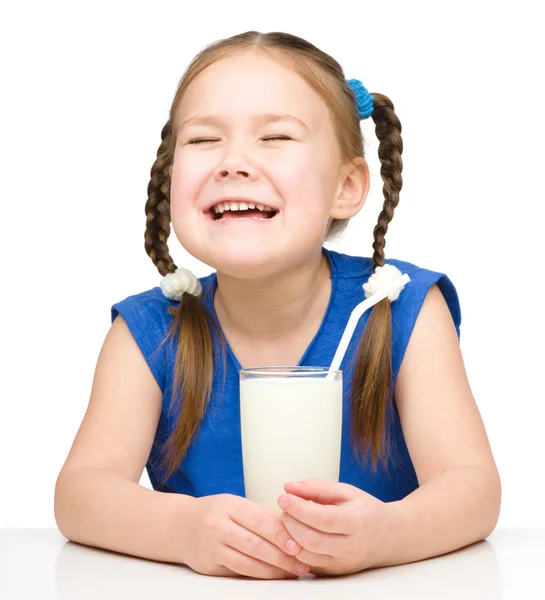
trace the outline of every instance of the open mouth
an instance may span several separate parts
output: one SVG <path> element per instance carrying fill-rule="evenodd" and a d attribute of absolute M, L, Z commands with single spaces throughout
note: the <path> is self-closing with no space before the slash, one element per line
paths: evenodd
<path fill-rule="evenodd" d="M 277 215 L 279 211 L 262 211 L 256 208 L 255 209 L 237 210 L 233 211 L 229 210 L 216 213 L 212 208 L 208 212 L 208 216 L 212 221 L 217 221 L 253 220 L 252 221 L 258 220 L 263 221 L 272 219 Z"/>

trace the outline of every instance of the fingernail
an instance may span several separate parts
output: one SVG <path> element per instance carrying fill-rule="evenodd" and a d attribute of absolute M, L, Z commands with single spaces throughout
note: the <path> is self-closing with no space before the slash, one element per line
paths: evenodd
<path fill-rule="evenodd" d="M 287 496 L 283 495 L 279 500 L 279 505 L 281 508 L 285 508 L 287 507 L 289 503 L 289 499 Z"/>
<path fill-rule="evenodd" d="M 295 549 L 297 545 L 295 541 L 291 539 L 290 539 L 286 542 L 286 546 L 287 550 L 291 552 L 291 551 L 295 550 Z"/>
<path fill-rule="evenodd" d="M 295 568 L 295 569 L 298 573 L 302 574 L 304 573 L 306 569 L 306 565 L 298 561 L 297 562 Z"/>

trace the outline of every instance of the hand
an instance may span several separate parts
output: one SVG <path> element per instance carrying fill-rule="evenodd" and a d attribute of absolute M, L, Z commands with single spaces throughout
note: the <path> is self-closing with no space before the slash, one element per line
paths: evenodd
<path fill-rule="evenodd" d="M 294 555 L 302 549 L 297 543 L 291 551 L 287 549 L 286 544 L 290 537 L 283 524 L 280 512 L 272 509 L 265 509 L 245 498 L 229 494 L 219 494 L 194 499 L 189 506 L 184 504 L 183 526 L 184 554 L 182 561 L 195 571 L 202 574 L 217 576 L 244 576 L 263 579 L 283 579 L 291 577 L 297 578 L 308 573 L 308 565 L 302 573 L 295 570 L 298 562 Z"/>
<path fill-rule="evenodd" d="M 353 573 L 369 568 L 377 562 L 383 540 L 387 539 L 390 513 L 388 505 L 363 490 L 348 484 L 315 479 L 310 479 L 303 482 L 285 484 L 284 488 L 287 494 L 282 494 L 278 500 L 278 505 L 283 509 L 282 520 L 291 537 L 302 546 L 302 550 L 295 555 L 302 562 L 310 566 L 310 573 L 317 575 L 339 575 Z"/>

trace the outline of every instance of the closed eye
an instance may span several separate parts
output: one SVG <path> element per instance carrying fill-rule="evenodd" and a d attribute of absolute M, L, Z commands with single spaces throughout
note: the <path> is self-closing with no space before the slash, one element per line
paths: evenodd
<path fill-rule="evenodd" d="M 218 141 L 220 141 L 216 139 L 196 139 L 194 140 L 190 140 L 189 143 L 192 144 L 208 143 Z M 289 140 L 293 139 L 287 136 L 272 136 L 267 138 L 263 138 L 263 141 L 282 140 Z"/>
<path fill-rule="evenodd" d="M 220 141 L 219 140 L 211 139 L 197 139 L 195 140 L 191 140 L 190 139 L 189 144 L 198 144 L 208 142 Z"/>

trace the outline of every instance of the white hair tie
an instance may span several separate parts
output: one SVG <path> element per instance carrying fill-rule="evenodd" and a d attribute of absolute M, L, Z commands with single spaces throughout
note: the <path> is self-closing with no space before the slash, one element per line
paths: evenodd
<path fill-rule="evenodd" d="M 169 299 L 179 301 L 186 292 L 197 297 L 201 294 L 202 288 L 201 284 L 197 277 L 190 271 L 184 267 L 176 269 L 175 273 L 171 273 L 164 276 L 160 282 L 160 286 L 164 296 Z"/>
<path fill-rule="evenodd" d="M 403 276 L 401 272 L 395 265 L 385 264 L 384 266 L 375 268 L 375 271 L 366 284 L 363 284 L 363 288 L 365 292 L 365 297 L 368 298 L 383 290 L 397 279 Z M 396 300 L 407 283 L 401 281 L 399 286 L 394 289 L 388 296 L 388 299 L 392 302 Z"/>
<path fill-rule="evenodd" d="M 180 301 L 184 293 L 189 293 L 195 296 L 200 296 L 202 287 L 197 277 L 189 270 L 183 267 L 177 269 L 174 273 L 166 274 L 159 283 L 164 296 L 169 299 Z M 378 293 L 397 279 L 402 276 L 401 270 L 390 264 L 386 264 L 381 267 L 377 267 L 367 283 L 363 284 L 363 288 L 365 292 L 365 297 L 368 298 Z M 388 297 L 391 302 L 395 301 L 399 296 L 406 284 L 402 281 L 399 286 L 390 293 Z"/>

